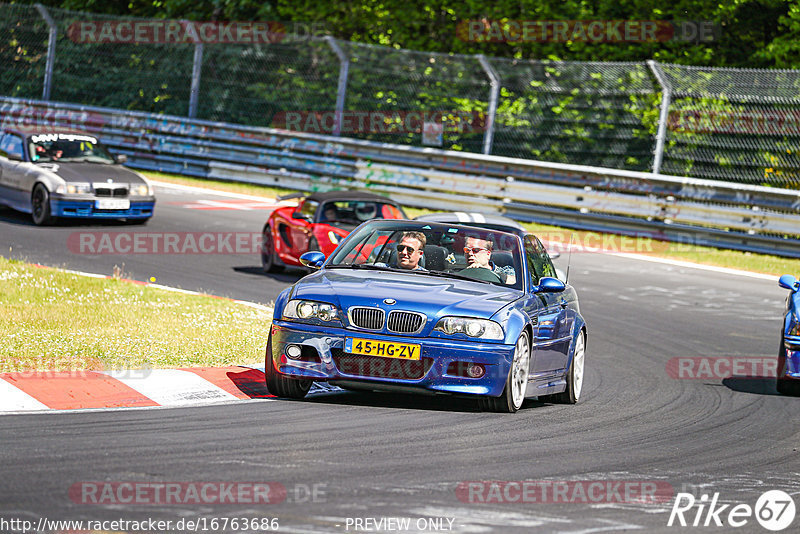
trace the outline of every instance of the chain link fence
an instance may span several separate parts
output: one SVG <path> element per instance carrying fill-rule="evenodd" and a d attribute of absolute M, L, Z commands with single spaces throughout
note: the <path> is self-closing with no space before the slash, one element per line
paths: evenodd
<path fill-rule="evenodd" d="M 168 42 L 164 39 L 124 40 L 118 30 L 125 24 L 157 22 L 17 4 L 0 4 L 0 95 L 67 102 L 325 134 L 414 146 L 427 146 L 512 157 L 748 183 L 800 188 L 800 159 L 796 150 L 800 136 L 800 71 L 742 70 L 639 63 L 557 62 L 418 52 L 317 37 L 272 32 L 267 42 Z"/>
<path fill-rule="evenodd" d="M 800 71 L 778 70 L 751 70 L 685 66 L 666 64 L 658 67 L 665 74 L 665 81 L 671 92 L 666 130 L 663 173 L 668 174 L 796 188 L 800 186 Z"/>

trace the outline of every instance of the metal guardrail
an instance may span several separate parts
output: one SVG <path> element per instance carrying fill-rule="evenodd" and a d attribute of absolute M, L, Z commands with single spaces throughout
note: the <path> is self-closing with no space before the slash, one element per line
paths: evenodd
<path fill-rule="evenodd" d="M 641 233 L 669 240 L 800 257 L 800 191 L 754 186 L 629 171 L 551 163 L 397 145 L 104 108 L 0 97 L 0 121 L 7 124 L 42 124 L 81 128 L 96 134 L 117 153 L 127 154 L 130 167 L 209 178 L 271 185 L 302 190 L 322 190 L 345 187 L 384 192 L 409 205 L 450 210 L 498 211 L 523 220 L 622 233 Z"/>

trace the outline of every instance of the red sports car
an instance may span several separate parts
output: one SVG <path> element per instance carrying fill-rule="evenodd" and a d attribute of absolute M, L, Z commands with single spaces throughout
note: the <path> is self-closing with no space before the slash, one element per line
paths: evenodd
<path fill-rule="evenodd" d="M 298 258 L 305 252 L 319 250 L 327 256 L 336 248 L 337 244 L 362 222 L 373 219 L 406 219 L 407 217 L 400 206 L 394 201 L 380 195 L 358 191 L 333 191 L 322 193 L 314 193 L 308 196 L 298 195 L 283 198 L 300 197 L 299 205 L 278 208 L 272 212 L 263 229 L 262 265 L 265 272 L 277 272 L 285 266 L 302 266 Z"/>

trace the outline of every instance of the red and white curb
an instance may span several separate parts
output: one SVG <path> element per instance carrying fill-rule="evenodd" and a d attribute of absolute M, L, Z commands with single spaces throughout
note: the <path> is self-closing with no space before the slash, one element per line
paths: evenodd
<path fill-rule="evenodd" d="M 0 414 L 47 412 L 69 410 L 86 410 L 132 408 L 178 407 L 194 406 L 254 399 L 270 400 L 275 398 L 266 388 L 263 366 L 230 366 L 217 368 L 147 369 L 120 371 L 94 371 L 7 373 L 0 374 Z M 315 383 L 308 394 L 312 395 L 342 390 L 329 385 Z"/>
<path fill-rule="evenodd" d="M 252 399 L 263 399 L 273 397 L 266 388 L 263 369 L 239 366 L 215 368 L 147 369 L 120 371 L 89 371 L 55 372 L 44 371 L 0 374 L 0 413 L 60 410 L 71 410 L 134 407 L 174 407 Z"/>
<path fill-rule="evenodd" d="M 39 411 L 119 408 L 128 407 L 173 407 L 251 399 L 273 398 L 266 389 L 263 366 L 234 366 L 221 368 L 149 369 L 114 371 L 37 371 L 0 373 L 0 414 Z M 273 309 L 257 303 L 226 298 L 153 283 L 126 279 L 120 281 L 181 293 L 222 299 L 265 311 Z M 113 276 L 50 267 L 38 264 L 30 264 L 36 267 L 92 278 L 109 279 Z"/>

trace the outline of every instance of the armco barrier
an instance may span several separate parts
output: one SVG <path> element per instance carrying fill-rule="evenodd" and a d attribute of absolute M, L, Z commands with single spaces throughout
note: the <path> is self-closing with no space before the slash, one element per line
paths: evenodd
<path fill-rule="evenodd" d="M 591 229 L 630 233 L 644 232 L 673 240 L 800 257 L 800 191 L 591 167 L 569 165 L 377 143 L 358 140 L 104 108 L 0 97 L 0 120 L 4 124 L 43 124 L 81 128 L 95 133 L 117 153 L 127 154 L 130 167 L 209 178 L 263 184 L 305 190 L 322 190 L 345 187 L 383 192 L 409 205 L 450 210 L 499 211 L 519 219 Z"/>

